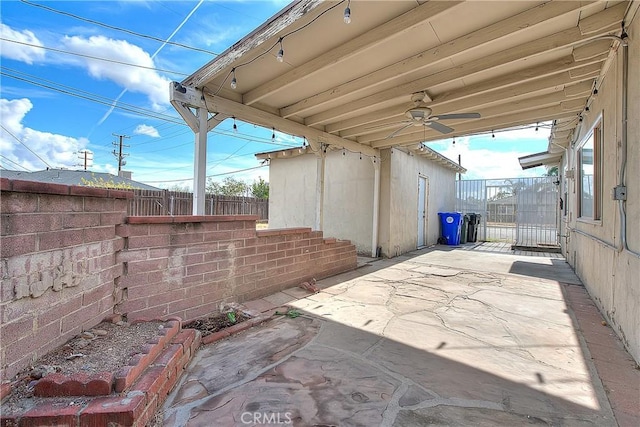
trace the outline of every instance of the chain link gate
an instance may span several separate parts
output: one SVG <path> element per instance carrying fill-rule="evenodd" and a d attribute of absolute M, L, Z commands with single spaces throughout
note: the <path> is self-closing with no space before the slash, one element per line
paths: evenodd
<path fill-rule="evenodd" d="M 508 242 L 518 246 L 528 247 L 553 246 L 558 245 L 558 192 L 557 177 L 550 177 L 471 180 L 456 181 L 456 210 L 465 214 L 474 213 L 482 215 L 478 230 L 478 240 Z"/>

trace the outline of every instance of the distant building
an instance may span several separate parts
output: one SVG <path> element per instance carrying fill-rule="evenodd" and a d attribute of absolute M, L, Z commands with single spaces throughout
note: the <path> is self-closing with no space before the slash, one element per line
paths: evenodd
<path fill-rule="evenodd" d="M 61 184 L 66 185 L 89 186 L 99 186 L 100 183 L 114 184 L 115 186 L 122 185 L 127 188 L 149 190 L 162 190 L 159 188 L 155 187 L 123 177 L 121 177 L 108 173 L 95 172 L 82 170 L 50 169 L 32 172 L 7 170 L 0 170 L 0 177 L 19 180 Z"/>

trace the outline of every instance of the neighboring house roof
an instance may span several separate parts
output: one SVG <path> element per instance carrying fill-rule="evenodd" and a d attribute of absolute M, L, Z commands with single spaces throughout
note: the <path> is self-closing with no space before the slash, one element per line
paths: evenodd
<path fill-rule="evenodd" d="M 88 186 L 91 182 L 96 183 L 103 182 L 126 185 L 134 189 L 157 190 L 161 189 L 139 182 L 107 173 L 96 172 L 81 170 L 50 169 L 32 172 L 7 170 L 0 170 L 0 177 L 18 180 L 63 184 L 65 185 Z"/>
<path fill-rule="evenodd" d="M 439 164 L 458 173 L 465 173 L 467 170 L 461 166 L 432 149 L 421 144 L 419 147 L 414 147 L 406 148 L 404 149 L 414 154 Z M 282 159 L 287 159 L 313 152 L 309 147 L 294 147 L 283 150 L 276 150 L 267 152 L 257 153 L 255 155 L 257 159 L 266 160 L 275 158 Z"/>

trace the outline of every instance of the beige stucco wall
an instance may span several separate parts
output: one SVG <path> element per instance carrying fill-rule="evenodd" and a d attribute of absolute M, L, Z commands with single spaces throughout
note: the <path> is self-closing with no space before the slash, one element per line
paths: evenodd
<path fill-rule="evenodd" d="M 602 166 L 602 219 L 598 221 L 586 221 L 576 218 L 578 192 L 576 179 L 568 179 L 566 183 L 568 191 L 568 214 L 563 221 L 565 238 L 561 239 L 566 257 L 613 328 L 625 344 L 636 361 L 640 362 L 640 246 L 640 122 L 640 29 L 640 18 L 636 17 L 628 29 L 629 39 L 628 137 L 626 184 L 627 188 L 626 214 L 627 218 L 627 240 L 630 251 L 622 250 L 620 226 L 621 218 L 618 203 L 612 199 L 612 188 L 617 185 L 623 154 L 620 146 L 623 122 L 621 111 L 622 93 L 622 48 L 602 81 L 599 93 L 583 123 L 577 141 L 576 148 L 585 137 L 601 114 L 602 119 L 603 139 Z M 577 149 L 569 149 L 563 160 L 568 169 L 577 169 Z"/>
<path fill-rule="evenodd" d="M 364 155 L 361 160 L 359 153 L 332 151 L 327 153 L 325 163 L 324 215 L 323 230 L 325 236 L 349 240 L 355 245 L 359 253 L 371 253 L 373 203 L 373 188 L 374 170 L 372 161 Z M 270 170 L 269 227 L 274 228 L 298 227 L 302 226 L 315 228 L 316 210 L 316 192 L 317 158 L 313 153 L 295 157 L 271 160 Z"/>
<path fill-rule="evenodd" d="M 424 158 L 396 150 L 383 150 L 375 166 L 369 157 L 349 152 L 333 151 L 327 152 L 325 168 L 324 212 L 323 229 L 325 236 L 351 240 L 359 253 L 370 255 L 372 250 L 374 167 L 379 166 L 381 187 L 380 200 L 379 242 L 384 256 L 393 256 L 416 249 L 418 226 L 418 176 L 422 173 L 428 180 L 427 244 L 435 244 L 439 235 L 438 212 L 453 210 L 455 203 L 455 172 Z M 271 159 L 270 171 L 269 228 L 315 227 L 317 158 L 313 153 L 295 157 Z"/>
<path fill-rule="evenodd" d="M 384 255 L 390 257 L 416 249 L 417 245 L 418 217 L 418 180 L 420 175 L 425 176 L 428 182 L 427 215 L 427 245 L 435 244 L 439 236 L 438 212 L 454 210 L 455 204 L 455 171 L 415 155 L 410 155 L 402 151 L 396 150 L 384 150 L 381 155 L 383 161 L 381 172 L 383 187 L 381 202 L 380 246 Z"/>

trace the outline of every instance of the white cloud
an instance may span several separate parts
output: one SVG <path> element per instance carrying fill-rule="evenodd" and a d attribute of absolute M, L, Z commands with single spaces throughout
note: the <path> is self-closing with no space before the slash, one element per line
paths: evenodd
<path fill-rule="evenodd" d="M 6 58 L 21 61 L 31 65 L 35 61 L 43 60 L 45 56 L 45 51 L 36 47 L 0 40 L 0 56 Z M 28 30 L 17 31 L 0 22 L 0 36 L 7 39 L 39 46 L 43 46 L 40 40 L 36 37 L 34 33 Z"/>
<path fill-rule="evenodd" d="M 76 168 L 79 161 L 77 152 L 87 146 L 89 141 L 85 138 L 76 138 L 47 132 L 43 132 L 24 126 L 22 122 L 28 112 L 34 107 L 28 98 L 10 100 L 0 98 L 0 115 L 2 119 L 2 126 L 7 129 L 0 129 L 0 151 L 5 158 L 29 170 L 41 170 L 48 167 L 38 156 L 52 167 L 57 168 Z M 3 165 L 10 169 L 16 168 L 14 163 L 8 163 Z M 18 142 L 15 137 L 23 143 Z"/>
<path fill-rule="evenodd" d="M 169 80 L 154 70 L 129 66 L 116 63 L 107 63 L 103 61 L 84 58 L 81 61 L 82 66 L 86 67 L 92 77 L 99 79 L 106 79 L 112 81 L 131 92 L 141 93 L 147 96 L 153 108 L 159 110 L 169 103 Z M 124 40 L 117 40 L 101 36 L 92 36 L 88 38 L 77 36 L 65 36 L 62 42 L 64 49 L 85 55 L 97 56 L 125 63 L 154 68 L 155 64 L 150 55 L 142 49 Z"/>
<path fill-rule="evenodd" d="M 144 135 L 156 138 L 160 137 L 160 135 L 158 131 L 155 127 L 143 124 L 139 124 L 134 130 L 133 133 L 137 135 Z"/>

